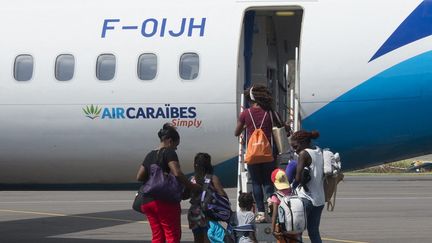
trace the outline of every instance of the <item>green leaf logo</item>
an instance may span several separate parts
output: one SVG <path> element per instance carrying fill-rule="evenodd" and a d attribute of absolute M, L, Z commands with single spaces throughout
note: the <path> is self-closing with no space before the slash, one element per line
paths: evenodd
<path fill-rule="evenodd" d="M 93 120 L 93 119 L 98 118 L 102 110 L 102 108 L 96 105 L 91 104 L 90 106 L 88 105 L 84 108 L 82 108 L 82 109 L 86 116 L 87 117 Z"/>

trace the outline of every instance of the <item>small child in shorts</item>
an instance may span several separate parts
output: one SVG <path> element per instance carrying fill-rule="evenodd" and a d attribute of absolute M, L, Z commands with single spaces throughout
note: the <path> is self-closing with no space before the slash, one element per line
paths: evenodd
<path fill-rule="evenodd" d="M 256 243 L 255 225 L 254 200 L 251 192 L 249 193 L 244 193 L 240 192 L 238 199 L 239 206 L 241 211 L 236 212 L 234 223 L 236 225 L 235 230 L 236 242 L 241 243 Z"/>

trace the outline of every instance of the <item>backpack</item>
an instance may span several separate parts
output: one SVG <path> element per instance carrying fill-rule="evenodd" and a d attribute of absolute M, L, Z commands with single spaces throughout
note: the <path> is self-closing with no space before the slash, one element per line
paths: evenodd
<path fill-rule="evenodd" d="M 338 183 L 343 180 L 344 176 L 341 170 L 341 163 L 339 153 L 333 153 L 328 148 L 323 150 L 324 166 L 324 183 L 325 202 L 327 202 L 327 211 L 333 211 L 335 206 L 337 187 Z"/>
<path fill-rule="evenodd" d="M 204 179 L 203 191 L 201 195 L 201 207 L 205 215 L 209 218 L 216 221 L 222 221 L 229 222 L 232 213 L 230 203 L 228 198 L 220 195 L 214 191 L 212 184 L 211 186 L 211 181 L 212 175 L 206 175 Z"/>
<path fill-rule="evenodd" d="M 188 213 L 187 217 L 189 222 L 189 226 L 191 227 L 191 225 L 195 225 L 199 227 L 207 227 L 208 225 L 207 219 L 203 211 L 202 210 L 200 205 L 192 205 L 188 211 Z"/>
<path fill-rule="evenodd" d="M 195 192 L 197 193 L 191 193 L 191 197 L 190 202 L 191 205 L 188 211 L 188 215 L 187 216 L 189 224 L 189 228 L 192 229 L 197 227 L 208 227 L 208 220 L 201 207 L 201 193 Z M 193 183 L 196 184 L 196 180 L 194 176 L 189 180 Z"/>
<path fill-rule="evenodd" d="M 304 204 L 300 197 L 296 195 L 290 196 L 285 196 L 278 192 L 273 195 L 276 195 L 280 201 L 280 205 L 278 207 L 278 222 L 282 230 L 287 233 L 291 234 L 295 234 L 302 233 L 307 227 L 307 220 L 306 209 Z"/>
<path fill-rule="evenodd" d="M 257 128 L 255 122 L 251 113 L 249 109 L 248 110 L 255 129 L 251 135 L 248 141 L 247 148 L 245 156 L 245 160 L 247 164 L 254 164 L 273 161 L 274 160 L 273 156 L 272 147 L 270 144 L 268 139 L 265 134 L 263 130 L 261 129 L 267 114 L 266 112 L 259 128 Z"/>

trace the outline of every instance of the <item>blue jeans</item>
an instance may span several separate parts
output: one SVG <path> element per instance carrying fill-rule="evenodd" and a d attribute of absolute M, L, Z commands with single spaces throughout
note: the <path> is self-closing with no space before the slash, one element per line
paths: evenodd
<path fill-rule="evenodd" d="M 320 235 L 319 228 L 321 216 L 324 206 L 325 205 L 319 206 L 313 206 L 312 202 L 306 198 L 302 198 L 302 200 L 306 208 L 307 218 L 307 229 L 308 233 L 311 243 L 322 243 L 321 237 Z"/>
<path fill-rule="evenodd" d="M 273 184 L 271 180 L 271 174 L 275 167 L 274 162 L 267 162 L 269 163 L 264 163 L 249 165 L 247 166 L 250 177 L 252 181 L 252 188 L 253 194 L 257 207 L 258 212 L 265 212 L 264 201 L 265 200 L 272 195 L 274 191 Z M 264 198 L 264 194 L 265 193 L 266 198 Z M 264 192 L 263 194 L 263 188 Z"/>

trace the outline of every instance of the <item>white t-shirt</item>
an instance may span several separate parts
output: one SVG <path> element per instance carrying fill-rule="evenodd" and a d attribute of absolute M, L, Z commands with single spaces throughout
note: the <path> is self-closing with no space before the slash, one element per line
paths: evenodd
<path fill-rule="evenodd" d="M 325 204 L 325 197 L 323 185 L 324 180 L 323 173 L 323 163 L 324 163 L 322 151 L 319 147 L 316 146 L 315 149 L 305 149 L 306 152 L 311 156 L 312 160 L 310 167 L 311 179 L 307 184 L 308 189 L 309 187 L 309 192 L 306 192 L 303 187 L 297 187 L 297 192 L 300 197 L 305 198 L 311 201 L 314 206 L 321 206 Z"/>
<path fill-rule="evenodd" d="M 237 222 L 236 222 L 238 226 L 249 224 L 255 224 L 255 215 L 253 212 L 249 211 L 238 211 L 240 212 L 236 212 L 236 216 Z M 250 237 L 246 236 L 240 236 L 238 242 L 241 243 L 253 243 L 256 241 L 253 241 Z"/>

